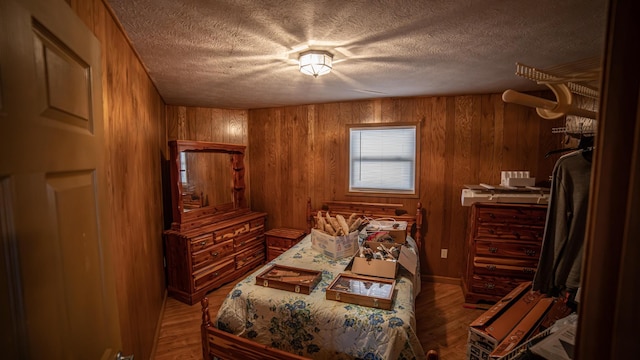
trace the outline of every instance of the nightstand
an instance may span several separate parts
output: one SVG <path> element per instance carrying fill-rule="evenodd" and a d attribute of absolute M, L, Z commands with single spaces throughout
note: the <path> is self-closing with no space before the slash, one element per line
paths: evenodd
<path fill-rule="evenodd" d="M 266 232 L 267 261 L 271 261 L 284 252 L 303 239 L 306 234 L 304 231 L 296 229 L 282 228 L 272 229 Z"/>

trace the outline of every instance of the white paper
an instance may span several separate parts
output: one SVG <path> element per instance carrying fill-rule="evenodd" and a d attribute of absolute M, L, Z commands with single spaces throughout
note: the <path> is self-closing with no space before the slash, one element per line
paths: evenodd
<path fill-rule="evenodd" d="M 416 267 L 417 263 L 417 254 L 410 249 L 406 246 L 402 246 L 398 260 L 398 264 L 399 263 L 413 275 L 415 276 Z"/>
<path fill-rule="evenodd" d="M 535 345 L 531 346 L 530 351 L 535 354 L 543 357 L 549 360 L 570 360 L 573 358 L 576 330 L 576 324 L 566 324 L 559 329 L 548 336 Z"/>

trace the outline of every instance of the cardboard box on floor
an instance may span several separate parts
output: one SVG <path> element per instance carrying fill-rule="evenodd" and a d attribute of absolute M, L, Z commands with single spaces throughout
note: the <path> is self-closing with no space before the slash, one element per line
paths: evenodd
<path fill-rule="evenodd" d="M 545 300 L 537 309 L 536 306 L 540 300 L 547 297 L 546 295 L 531 291 L 531 281 L 522 283 L 470 324 L 469 330 L 467 360 L 481 360 L 500 357 L 493 354 L 503 341 L 514 331 L 524 331 L 528 333 L 531 329 L 535 328 L 545 315 L 552 302 Z M 512 348 L 526 339 L 522 338 L 515 345 L 509 346 Z M 536 309 L 527 319 L 527 316 L 535 307 Z"/>
<path fill-rule="evenodd" d="M 498 357 L 497 360 L 513 360 L 517 358 L 533 345 L 538 343 L 545 339 L 550 334 L 551 326 L 559 320 L 567 318 L 574 310 L 567 306 L 566 302 L 561 299 L 542 298 L 536 306 L 536 307 L 543 306 L 544 300 L 551 299 L 552 304 L 538 325 L 528 332 L 528 334 L 523 333 L 530 328 L 524 328 L 517 326 L 507 338 L 501 342 L 492 354 L 492 358 Z M 524 319 L 520 322 L 525 324 L 529 322 Z M 535 319 L 534 314 L 530 318 Z M 535 308 L 530 313 L 534 313 Z M 527 341 L 522 341 L 524 337 Z"/>

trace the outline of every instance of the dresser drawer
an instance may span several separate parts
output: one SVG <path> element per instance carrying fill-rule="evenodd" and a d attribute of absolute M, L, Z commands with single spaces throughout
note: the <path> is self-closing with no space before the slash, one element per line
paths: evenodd
<path fill-rule="evenodd" d="M 524 280 L 507 277 L 494 276 L 474 275 L 469 284 L 469 290 L 472 292 L 481 294 L 494 295 L 501 297 L 507 294 L 522 282 Z"/>
<path fill-rule="evenodd" d="M 544 228 L 542 227 L 510 225 L 494 224 L 488 224 L 484 223 L 477 226 L 476 233 L 476 238 L 503 239 L 521 240 L 526 241 L 542 242 L 543 238 Z"/>
<path fill-rule="evenodd" d="M 242 234 L 248 233 L 250 230 L 250 222 L 245 222 L 237 224 L 215 231 L 214 235 L 214 239 L 215 243 L 219 243 L 227 240 L 232 239 Z"/>
<path fill-rule="evenodd" d="M 262 218 L 255 219 L 251 221 L 250 222 L 250 230 L 253 231 L 259 230 L 263 231 L 264 229 L 265 219 L 261 217 Z"/>
<path fill-rule="evenodd" d="M 213 233 L 207 233 L 191 238 L 190 241 L 190 248 L 191 252 L 193 252 L 203 250 L 208 247 L 210 247 L 214 245 L 214 240 Z"/>
<path fill-rule="evenodd" d="M 537 261 L 518 260 L 498 258 L 486 258 L 478 257 L 474 259 L 473 266 L 473 270 L 474 274 L 479 274 L 495 276 L 508 276 L 517 277 L 523 279 L 532 279 L 537 267 Z"/>
<path fill-rule="evenodd" d="M 244 267 L 259 263 L 264 262 L 265 258 L 265 248 L 263 244 L 257 246 L 251 247 L 235 256 L 235 261 L 236 269 L 240 269 Z"/>
<path fill-rule="evenodd" d="M 513 207 L 479 207 L 477 210 L 477 215 L 476 219 L 480 223 L 519 224 L 544 226 L 546 218 L 546 208 Z"/>
<path fill-rule="evenodd" d="M 235 264 L 233 258 L 231 258 L 226 261 L 217 262 L 210 265 L 193 274 L 194 282 L 194 290 L 197 291 L 201 289 L 206 288 L 216 281 L 220 278 L 227 275 L 231 271 L 235 270 Z"/>
<path fill-rule="evenodd" d="M 496 257 L 528 258 L 533 259 L 537 263 L 540 255 L 541 247 L 541 243 L 537 242 L 515 241 L 496 241 L 477 239 L 475 242 L 475 252 L 477 256 Z"/>
<path fill-rule="evenodd" d="M 248 248 L 255 246 L 259 244 L 264 248 L 264 235 L 260 228 L 247 233 L 241 235 L 234 239 L 234 246 L 236 253 L 241 252 Z"/>
<path fill-rule="evenodd" d="M 200 251 L 192 252 L 192 265 L 194 270 L 198 270 L 204 267 L 213 263 L 221 260 L 230 255 L 234 253 L 234 247 L 233 240 L 227 240 L 227 241 L 214 245 L 207 247 Z"/>

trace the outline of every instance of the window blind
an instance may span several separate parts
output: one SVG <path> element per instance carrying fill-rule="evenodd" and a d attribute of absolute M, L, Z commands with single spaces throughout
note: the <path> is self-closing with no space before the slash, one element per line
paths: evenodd
<path fill-rule="evenodd" d="M 377 190 L 386 191 L 409 192 L 413 193 L 415 189 L 416 135 L 416 126 L 392 127 L 384 127 L 350 128 L 350 191 L 373 191 Z"/>

